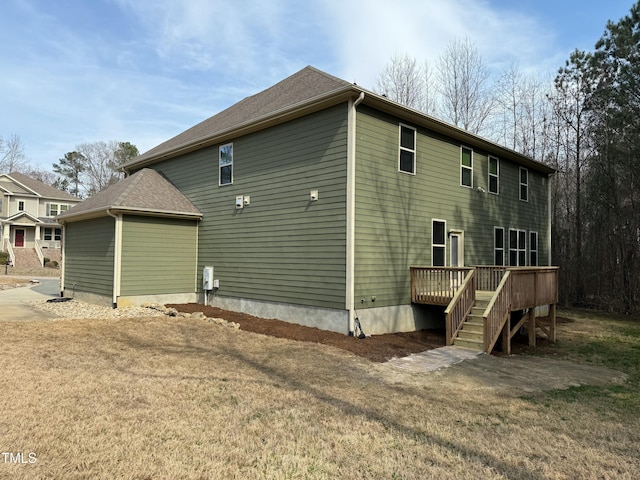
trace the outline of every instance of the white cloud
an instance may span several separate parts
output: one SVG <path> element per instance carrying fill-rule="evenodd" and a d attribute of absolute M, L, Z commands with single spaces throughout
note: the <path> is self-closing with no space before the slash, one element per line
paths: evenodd
<path fill-rule="evenodd" d="M 507 66 L 512 59 L 517 59 L 525 69 L 528 65 L 537 65 L 544 60 L 552 36 L 537 21 L 514 11 L 498 10 L 485 1 L 471 0 L 407 0 L 393 3 L 380 0 L 368 0 L 348 3 L 341 0 L 329 0 L 325 11 L 328 34 L 334 40 L 333 49 L 341 60 L 341 71 L 336 74 L 369 87 L 373 86 L 377 75 L 394 55 L 406 53 L 420 61 L 428 60 L 433 64 L 443 52 L 448 43 L 457 38 L 467 37 L 477 46 L 480 53 L 489 65 L 499 68 Z"/>

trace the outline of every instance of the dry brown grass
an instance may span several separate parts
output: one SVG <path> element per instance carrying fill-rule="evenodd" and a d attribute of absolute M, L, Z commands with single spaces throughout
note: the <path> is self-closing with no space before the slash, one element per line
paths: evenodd
<path fill-rule="evenodd" d="M 603 409 L 551 395 L 530 399 L 489 389 L 472 389 L 458 382 L 465 374 L 464 366 L 449 368 L 458 381 L 448 382 L 448 372 L 436 375 L 391 374 L 385 368 L 331 347 L 279 339 L 185 319 L 145 318 L 138 319 L 12 323 L 0 323 L 0 412 L 0 446 L 4 452 L 36 453 L 35 464 L 9 464 L 0 455 L 0 478 L 112 479 L 307 478 L 329 479 L 340 478 L 484 478 L 534 479 L 553 478 L 633 478 L 640 467 L 637 411 L 625 415 L 625 409 Z M 560 328 L 561 341 L 580 329 L 580 321 Z"/>

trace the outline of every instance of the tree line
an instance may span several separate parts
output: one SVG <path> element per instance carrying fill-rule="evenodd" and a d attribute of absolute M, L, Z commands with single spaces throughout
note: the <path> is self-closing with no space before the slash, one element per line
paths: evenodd
<path fill-rule="evenodd" d="M 560 298 L 562 304 L 593 307 L 614 312 L 639 314 L 640 308 L 640 1 L 631 7 L 629 14 L 617 22 L 609 21 L 602 37 L 595 43 L 593 51 L 574 51 L 554 75 L 545 76 L 525 74 L 514 64 L 497 74 L 489 69 L 473 44 L 467 39 L 453 41 L 435 62 L 417 60 L 407 55 L 395 55 L 378 76 L 375 91 L 391 99 L 493 140 L 556 169 L 552 187 L 552 262 L 560 267 Z"/>

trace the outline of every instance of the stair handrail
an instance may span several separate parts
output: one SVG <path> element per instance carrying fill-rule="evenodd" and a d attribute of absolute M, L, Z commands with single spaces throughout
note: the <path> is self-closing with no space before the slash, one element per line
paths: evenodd
<path fill-rule="evenodd" d="M 483 327 L 484 349 L 485 353 L 490 353 L 500 335 L 511 310 L 511 275 L 508 269 L 504 274 L 496 290 L 483 314 Z"/>
<path fill-rule="evenodd" d="M 42 250 L 41 244 L 41 240 L 36 238 L 35 243 L 35 248 L 34 248 L 39 260 L 41 266 L 44 266 L 44 256 Z"/>
<path fill-rule="evenodd" d="M 9 239 L 5 239 L 6 250 L 9 255 L 9 258 L 11 262 L 12 263 L 10 264 L 15 266 L 16 261 L 15 260 L 15 253 L 13 249 L 13 247 Z"/>
<path fill-rule="evenodd" d="M 445 311 L 446 323 L 446 345 L 452 345 L 454 339 L 461 327 L 466 317 L 470 313 L 475 301 L 475 293 L 476 289 L 475 279 L 476 272 L 474 268 L 467 272 L 462 283 L 455 293 L 452 299 L 449 303 Z"/>

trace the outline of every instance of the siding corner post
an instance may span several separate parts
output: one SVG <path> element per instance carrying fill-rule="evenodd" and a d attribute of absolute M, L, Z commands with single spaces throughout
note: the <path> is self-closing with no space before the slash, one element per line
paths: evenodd
<path fill-rule="evenodd" d="M 122 214 L 113 214 L 110 209 L 107 209 L 107 214 L 115 219 L 114 232 L 114 255 L 113 278 L 113 286 L 112 303 L 113 308 L 117 308 L 117 302 L 120 295 L 121 269 L 122 247 Z"/>
<path fill-rule="evenodd" d="M 348 335 L 354 335 L 355 331 L 355 232 L 356 174 L 355 170 L 356 166 L 356 108 L 363 101 L 365 96 L 364 92 L 361 92 L 357 99 L 349 99 L 348 105 L 347 150 L 347 174 L 346 197 L 346 277 L 345 306 L 348 313 Z"/>

